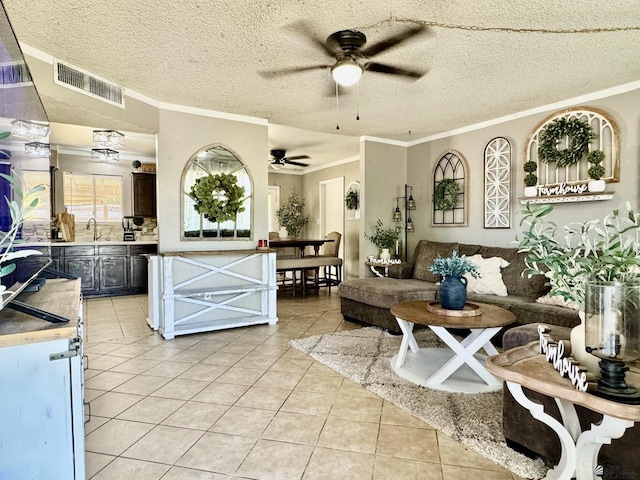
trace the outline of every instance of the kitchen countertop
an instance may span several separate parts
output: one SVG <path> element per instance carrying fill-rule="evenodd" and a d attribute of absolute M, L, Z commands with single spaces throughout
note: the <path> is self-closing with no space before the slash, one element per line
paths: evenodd
<path fill-rule="evenodd" d="M 117 240 L 103 241 L 100 240 L 96 241 L 75 241 L 71 242 L 55 241 L 50 242 L 46 241 L 35 242 L 33 241 L 27 241 L 23 243 L 17 244 L 15 246 L 25 247 L 28 246 L 34 247 L 51 245 L 52 246 L 78 246 L 123 245 L 157 245 L 158 242 L 154 240 L 147 240 L 129 241 Z"/>

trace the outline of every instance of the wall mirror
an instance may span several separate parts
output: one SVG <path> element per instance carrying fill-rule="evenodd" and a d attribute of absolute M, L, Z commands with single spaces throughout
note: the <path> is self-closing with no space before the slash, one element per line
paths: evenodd
<path fill-rule="evenodd" d="M 239 158 L 231 151 L 220 145 L 210 145 L 196 152 L 188 161 L 183 172 L 182 184 L 183 190 L 182 221 L 183 229 L 182 240 L 207 240 L 218 239 L 222 240 L 247 239 L 252 238 L 252 228 L 253 186 L 249 172 Z"/>

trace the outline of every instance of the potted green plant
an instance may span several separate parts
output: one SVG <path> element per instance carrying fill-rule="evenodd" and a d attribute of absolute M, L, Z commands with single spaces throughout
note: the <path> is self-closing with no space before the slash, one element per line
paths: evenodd
<path fill-rule="evenodd" d="M 525 175 L 524 180 L 525 185 L 524 194 L 525 196 L 530 197 L 537 196 L 537 187 L 538 178 L 535 173 L 537 170 L 537 163 L 533 161 L 529 161 L 524 164 L 523 168 L 527 175 Z"/>
<path fill-rule="evenodd" d="M 373 234 L 368 236 L 365 232 L 365 237 L 381 250 L 380 257 L 381 260 L 389 260 L 391 256 L 389 250 L 394 247 L 396 242 L 399 238 L 400 232 L 399 228 L 384 228 L 383 224 L 379 218 L 373 228 Z"/>
<path fill-rule="evenodd" d="M 303 228 L 309 221 L 309 216 L 304 214 L 305 201 L 301 198 L 298 195 L 294 190 L 289 197 L 276 211 L 276 216 L 280 229 L 285 229 L 286 233 L 283 237 L 297 238 Z M 282 238 L 284 233 L 279 233 Z"/>
<path fill-rule="evenodd" d="M 545 275 L 551 288 L 550 296 L 558 295 L 568 302 L 573 302 L 581 314 L 582 323 L 573 329 L 571 337 L 572 355 L 593 373 L 598 375 L 597 358 L 587 354 L 584 349 L 584 311 L 586 282 L 600 281 L 635 282 L 640 281 L 640 214 L 632 210 L 628 202 L 624 213 L 616 210 L 601 219 L 595 219 L 584 222 L 572 222 L 560 228 L 547 217 L 554 209 L 549 205 L 541 205 L 533 207 L 529 204 L 519 213 L 523 215 L 520 225 L 525 227 L 519 245 L 519 251 L 527 253 L 525 260 L 526 270 L 522 273 L 530 276 L 539 274 Z"/>
<path fill-rule="evenodd" d="M 587 172 L 589 176 L 592 180 L 588 182 L 588 190 L 591 192 L 601 192 L 605 190 L 607 184 L 601 178 L 605 173 L 605 169 L 602 163 L 605 157 L 604 151 L 599 150 L 589 151 L 587 158 L 590 166 Z"/>
<path fill-rule="evenodd" d="M 442 257 L 438 255 L 434 262 L 428 269 L 433 273 L 442 276 L 439 288 L 440 303 L 443 308 L 451 310 L 462 310 L 466 302 L 467 293 L 466 289 L 467 285 L 467 280 L 464 275 L 468 273 L 475 278 L 478 278 L 479 273 L 476 265 L 468 259 L 465 255 L 459 256 L 457 251 L 454 251 L 450 257 Z"/>

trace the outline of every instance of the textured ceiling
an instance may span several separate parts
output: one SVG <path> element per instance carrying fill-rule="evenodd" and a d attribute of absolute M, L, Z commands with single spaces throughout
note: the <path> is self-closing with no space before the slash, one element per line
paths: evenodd
<path fill-rule="evenodd" d="M 104 0 L 2 0 L 19 41 L 159 101 L 263 118 L 272 123 L 318 132 L 337 133 L 353 137 L 364 135 L 409 141 L 640 79 L 640 3 L 636 0 L 559 0 L 500 1 L 496 0 L 386 0 L 382 1 L 288 0 L 251 1 L 243 0 L 152 1 Z M 366 33 L 370 45 L 415 24 L 431 25 L 425 34 L 376 57 L 377 61 L 410 68 L 427 69 L 427 75 L 414 82 L 366 71 L 356 91 L 341 92 L 338 117 L 329 70 L 315 70 L 269 79 L 259 76 L 258 71 L 290 67 L 333 63 L 304 32 L 322 41 L 332 32 L 353 28 Z M 616 30 L 585 33 L 532 33 L 510 29 L 573 30 L 611 29 Z M 53 122 L 65 106 L 52 103 L 48 112 Z M 270 139 L 271 146 L 288 148 L 287 139 Z M 497 29 L 448 28 L 444 25 Z M 305 136 L 293 136 L 292 145 Z M 290 154 L 306 153 L 289 149 Z"/>

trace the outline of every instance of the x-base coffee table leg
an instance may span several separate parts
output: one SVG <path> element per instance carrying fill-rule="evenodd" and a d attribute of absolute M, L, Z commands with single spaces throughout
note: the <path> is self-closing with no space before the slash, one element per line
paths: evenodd
<path fill-rule="evenodd" d="M 502 383 L 494 377 L 487 371 L 486 367 L 477 360 L 474 355 L 479 349 L 484 347 L 485 351 L 490 355 L 498 353 L 494 346 L 490 343 L 490 339 L 499 331 L 501 327 L 495 327 L 480 329 L 472 329 L 470 334 L 460 343 L 445 327 L 428 325 L 442 341 L 456 354 L 427 380 L 427 385 L 440 385 L 461 367 L 465 363 L 489 385 L 497 386 Z"/>
<path fill-rule="evenodd" d="M 413 353 L 418 353 L 419 349 L 418 345 L 412 332 L 413 331 L 414 323 L 397 318 L 399 326 L 403 333 L 400 349 L 396 361 L 396 368 L 401 368 L 405 362 L 408 349 L 410 347 Z"/>

